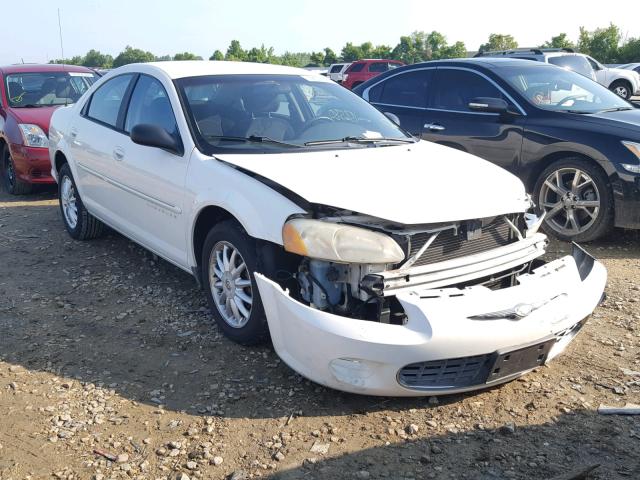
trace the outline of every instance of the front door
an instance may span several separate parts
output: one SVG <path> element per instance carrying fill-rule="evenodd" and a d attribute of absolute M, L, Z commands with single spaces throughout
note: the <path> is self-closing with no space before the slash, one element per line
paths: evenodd
<path fill-rule="evenodd" d="M 486 76 L 470 69 L 450 67 L 440 67 L 437 71 L 434 91 L 429 108 L 425 111 L 423 128 L 421 138 L 468 152 L 512 171 L 516 168 L 520 158 L 523 138 L 524 113 L 508 96 L 505 92 Z M 513 114 L 498 114 L 472 111 L 468 105 L 476 97 L 501 98 L 508 102 Z"/>

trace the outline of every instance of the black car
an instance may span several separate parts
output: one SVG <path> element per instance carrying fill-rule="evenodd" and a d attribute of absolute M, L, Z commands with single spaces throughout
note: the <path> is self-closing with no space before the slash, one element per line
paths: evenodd
<path fill-rule="evenodd" d="M 602 86 L 583 76 L 552 65 L 524 60 L 492 58 L 476 58 L 427 62 L 399 68 L 376 77 L 353 90 L 385 113 L 395 115 L 403 127 L 417 137 L 466 151 L 506 168 L 521 178 L 540 210 L 546 212 L 545 230 L 565 240 L 591 241 L 603 235 L 613 227 L 640 228 L 640 110 Z"/>

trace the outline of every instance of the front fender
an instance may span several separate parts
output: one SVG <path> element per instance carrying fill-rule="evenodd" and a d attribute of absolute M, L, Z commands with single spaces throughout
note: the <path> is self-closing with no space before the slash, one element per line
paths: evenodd
<path fill-rule="evenodd" d="M 204 156 L 196 151 L 193 155 L 199 158 L 192 158 L 187 178 L 187 190 L 192 193 L 191 199 L 187 199 L 189 233 L 188 244 L 191 245 L 189 259 L 190 265 L 195 267 L 197 263 L 193 241 L 196 222 L 201 212 L 206 208 L 212 206 L 226 210 L 237 220 L 251 237 L 282 245 L 282 226 L 291 215 L 307 213 L 300 206 L 258 180 L 213 158 Z"/>

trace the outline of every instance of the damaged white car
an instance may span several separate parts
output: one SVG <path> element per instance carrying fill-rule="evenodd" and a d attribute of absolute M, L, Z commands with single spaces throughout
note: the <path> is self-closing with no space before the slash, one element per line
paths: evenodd
<path fill-rule="evenodd" d="M 415 140 L 368 103 L 324 77 L 293 68 L 245 63 L 198 61 L 130 65 L 114 70 L 99 80 L 77 104 L 55 111 L 50 130 L 51 171 L 59 184 L 61 215 L 72 238 L 87 239 L 99 235 L 106 224 L 193 275 L 203 285 L 218 327 L 231 339 L 247 345 L 270 337 L 277 353 L 290 367 L 311 380 L 336 389 L 376 395 L 411 396 L 461 392 L 506 382 L 549 361 L 564 350 L 602 298 L 607 276 L 604 267 L 576 245 L 572 255 L 547 263 L 542 259 L 547 244 L 522 183 L 515 176 L 483 160 L 446 147 Z"/>

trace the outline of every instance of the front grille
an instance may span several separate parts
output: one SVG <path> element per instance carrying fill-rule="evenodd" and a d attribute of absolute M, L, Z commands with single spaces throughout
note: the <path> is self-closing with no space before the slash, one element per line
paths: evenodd
<path fill-rule="evenodd" d="M 465 231 L 459 229 L 457 233 L 452 229 L 441 231 L 433 242 L 412 266 L 420 266 L 462 257 L 487 251 L 498 247 L 507 245 L 517 240 L 510 227 L 502 216 L 482 228 L 482 234 L 478 238 L 467 240 Z M 409 258 L 417 253 L 433 234 L 425 232 L 411 235 Z"/>
<path fill-rule="evenodd" d="M 426 388 L 443 389 L 462 388 L 479 384 L 485 382 L 491 365 L 492 354 L 415 363 L 403 367 L 398 374 L 398 380 L 401 385 L 410 388 Z"/>

